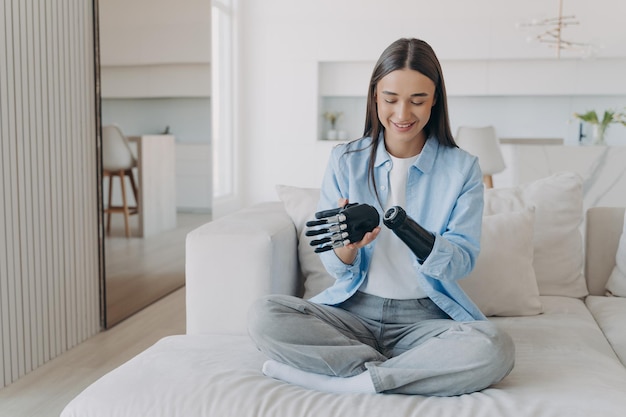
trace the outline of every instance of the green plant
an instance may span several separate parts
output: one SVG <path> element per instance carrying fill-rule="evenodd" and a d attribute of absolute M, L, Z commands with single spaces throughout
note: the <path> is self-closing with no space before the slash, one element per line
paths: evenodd
<path fill-rule="evenodd" d="M 598 125 L 606 128 L 612 123 L 619 123 L 626 126 L 626 112 L 619 112 L 612 110 L 605 110 L 601 120 L 598 116 L 598 114 L 595 110 L 591 110 L 584 113 L 574 113 L 574 117 L 575 117 L 583 121 L 594 125 Z"/>
<path fill-rule="evenodd" d="M 626 126 L 626 112 L 620 112 L 613 110 L 605 110 L 601 119 L 595 110 L 591 110 L 584 113 L 574 113 L 574 117 L 579 119 L 594 126 L 594 144 L 604 144 L 605 142 L 604 138 L 607 128 L 613 123 L 619 123 Z"/>
<path fill-rule="evenodd" d="M 331 125 L 331 129 L 335 129 L 336 124 L 337 120 L 342 117 L 343 113 L 341 112 L 332 112 L 328 111 L 323 114 L 323 115 L 325 119 L 329 121 Z"/>

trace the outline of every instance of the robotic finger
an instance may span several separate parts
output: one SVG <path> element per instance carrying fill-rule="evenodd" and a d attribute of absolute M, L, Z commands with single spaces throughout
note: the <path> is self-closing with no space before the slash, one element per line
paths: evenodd
<path fill-rule="evenodd" d="M 357 242 L 363 239 L 364 235 L 372 230 L 379 225 L 380 217 L 377 210 L 372 206 L 365 204 L 351 203 L 344 207 L 317 212 L 315 216 L 317 220 L 313 220 L 306 223 L 306 227 L 326 226 L 312 229 L 306 231 L 306 236 L 315 236 L 326 235 L 319 239 L 315 239 L 310 242 L 311 246 L 315 246 L 315 252 L 319 253 L 344 246 L 352 242 Z"/>

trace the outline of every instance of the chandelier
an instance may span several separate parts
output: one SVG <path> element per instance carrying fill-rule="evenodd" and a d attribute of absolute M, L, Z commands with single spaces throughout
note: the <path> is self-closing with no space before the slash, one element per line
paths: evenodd
<path fill-rule="evenodd" d="M 537 41 L 550 47 L 555 49 L 556 57 L 560 58 L 562 50 L 572 50 L 589 51 L 590 45 L 588 44 L 570 41 L 563 38 L 563 30 L 569 26 L 579 25 L 580 24 L 575 15 L 563 16 L 563 0 L 558 0 L 558 17 L 542 19 L 533 19 L 531 22 L 518 24 L 518 27 L 533 28 L 544 28 L 546 30 L 529 39 L 531 41 Z"/>

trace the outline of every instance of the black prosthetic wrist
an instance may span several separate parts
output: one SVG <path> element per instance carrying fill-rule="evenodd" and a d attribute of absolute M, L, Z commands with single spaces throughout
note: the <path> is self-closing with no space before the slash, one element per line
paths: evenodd
<path fill-rule="evenodd" d="M 420 264 L 424 262 L 431 252 L 435 241 L 435 236 L 429 232 L 407 215 L 405 210 L 397 205 L 387 210 L 384 215 L 383 223 L 397 235 L 409 248 L 417 257 Z"/>
<path fill-rule="evenodd" d="M 380 221 L 380 217 L 377 210 L 372 206 L 365 204 L 352 203 L 344 207 L 321 211 L 314 214 L 317 220 L 310 221 L 306 223 L 306 227 L 325 226 L 320 228 L 305 231 L 306 236 L 311 236 L 326 235 L 320 239 L 310 241 L 311 246 L 317 246 L 314 252 L 319 253 L 344 246 L 350 243 L 357 242 L 363 239 L 364 235 L 377 227 Z"/>

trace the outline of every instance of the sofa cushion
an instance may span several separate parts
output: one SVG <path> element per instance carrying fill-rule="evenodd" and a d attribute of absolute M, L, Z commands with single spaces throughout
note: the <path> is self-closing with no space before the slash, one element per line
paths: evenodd
<path fill-rule="evenodd" d="M 616 255 L 616 264 L 608 280 L 606 288 L 608 292 L 615 296 L 626 297 L 626 214 L 625 212 L 623 230 L 620 238 Z"/>
<path fill-rule="evenodd" d="M 317 188 L 305 188 L 282 185 L 277 185 L 276 188 L 279 199 L 284 203 L 285 209 L 293 221 L 296 228 L 298 239 L 298 255 L 301 275 L 304 280 L 304 293 L 303 298 L 308 299 L 318 294 L 333 284 L 335 280 L 328 274 L 319 257 L 310 245 L 310 238 L 305 235 L 306 230 L 305 223 L 314 218 L 321 191 Z"/>
<path fill-rule="evenodd" d="M 538 287 L 533 266 L 533 241 L 534 208 L 518 212 L 502 213 L 484 216 L 483 220 L 481 240 L 481 251 L 473 271 L 468 277 L 459 281 L 462 288 L 487 316 L 515 316 L 539 314 L 542 309 Z"/>
<path fill-rule="evenodd" d="M 487 216 L 483 220 L 483 236 L 481 241 L 484 246 L 478 258 L 475 271 L 467 278 L 461 281 L 461 285 L 485 315 L 494 316 L 516 316 L 537 314 L 541 312 L 541 305 L 532 263 L 533 255 L 532 243 L 533 229 L 533 209 L 523 209 L 519 211 Z M 319 198 L 319 189 L 278 185 L 277 190 L 280 199 L 284 202 L 286 210 L 294 222 L 299 239 L 298 250 L 305 289 L 304 298 L 310 298 L 333 284 L 334 280 L 326 271 L 321 261 L 309 243 L 310 238 L 305 236 L 305 224 L 307 220 L 313 219 Z"/>
<path fill-rule="evenodd" d="M 626 332 L 624 332 L 624 327 L 626 319 L 626 299 L 619 297 L 589 296 L 585 301 L 587 306 L 596 320 L 613 349 L 624 365 L 626 366 Z"/>
<path fill-rule="evenodd" d="M 135 417 L 140 416 L 163 417 L 169 416 L 224 417 L 272 416 L 277 417 L 310 416 L 336 417 L 349 415 L 414 417 L 448 415 L 458 417 L 500 417 L 504 416 L 545 417 L 595 416 L 612 417 L 622 416 L 626 407 L 626 373 L 581 300 L 562 297 L 543 297 L 545 313 L 537 316 L 491 319 L 513 336 L 516 346 L 516 365 L 510 374 L 497 385 L 476 393 L 454 397 L 431 397 L 385 394 L 331 394 L 308 390 L 263 376 L 261 372 L 262 363 L 266 360 L 247 336 L 218 335 L 214 334 L 173 336 L 164 339 L 92 384 L 66 406 L 60 417 Z"/>
<path fill-rule="evenodd" d="M 539 180 L 514 187 L 489 189 L 485 191 L 485 215 L 513 211 L 518 211 L 526 207 L 535 207 L 534 246 L 534 256 L 533 263 L 539 290 L 541 295 L 556 295 L 572 297 L 583 297 L 588 294 L 587 288 L 583 273 L 583 240 L 580 228 L 583 218 L 582 179 L 576 173 L 562 172 Z"/>

